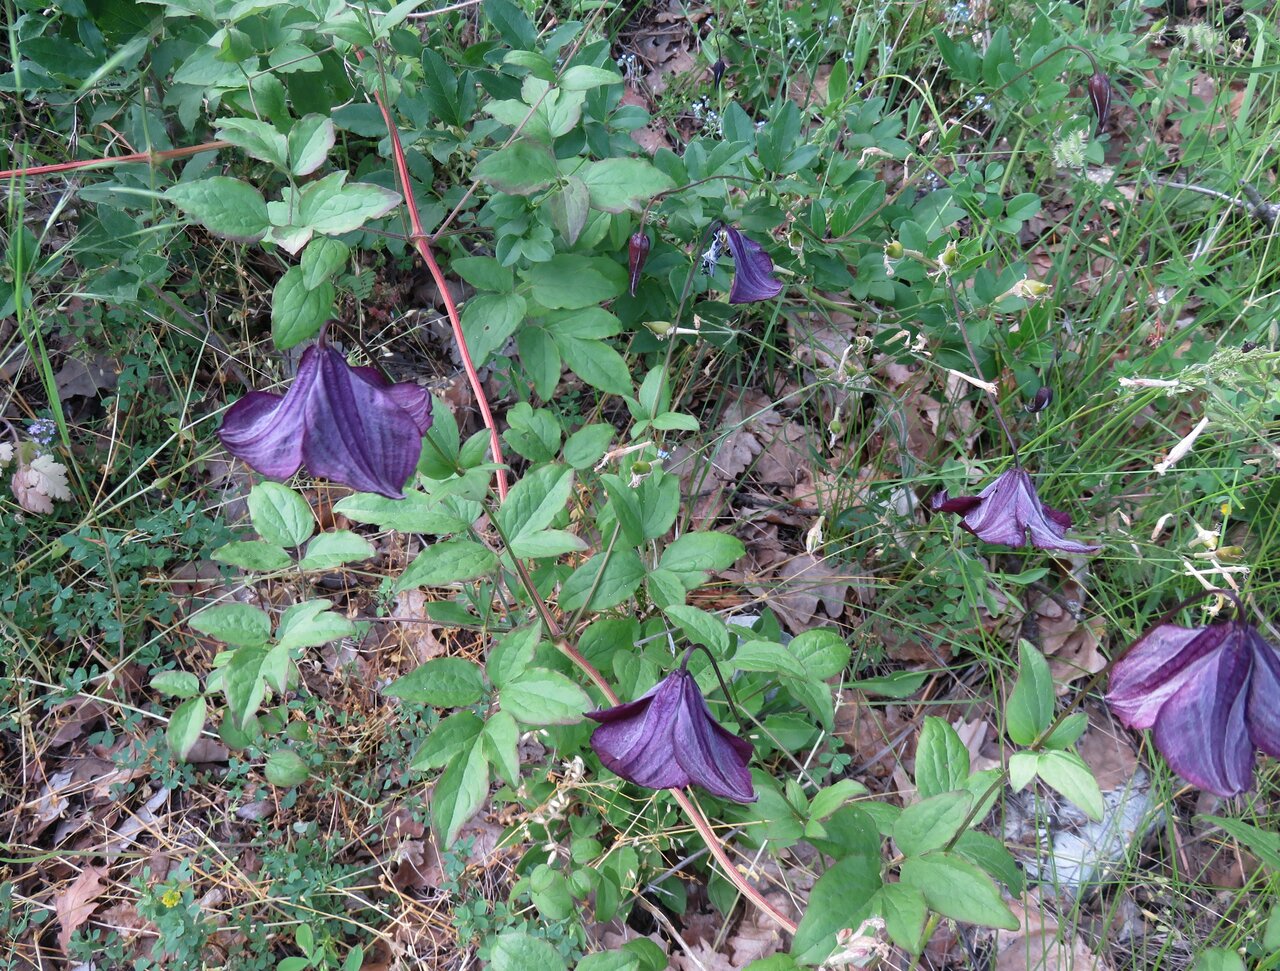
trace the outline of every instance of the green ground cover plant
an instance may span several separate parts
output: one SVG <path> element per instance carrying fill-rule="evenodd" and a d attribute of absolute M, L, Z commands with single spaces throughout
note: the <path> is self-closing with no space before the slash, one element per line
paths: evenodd
<path fill-rule="evenodd" d="M 1280 968 L 1276 586 L 1277 421 L 1275 239 L 1276 13 L 1273 4 L 827 2 L 676 3 L 182 0 L 5 3 L 3 264 L 0 268 L 0 727 L 6 771 L 0 789 L 0 967 L 465 968 L 530 971 L 817 967 Z"/>

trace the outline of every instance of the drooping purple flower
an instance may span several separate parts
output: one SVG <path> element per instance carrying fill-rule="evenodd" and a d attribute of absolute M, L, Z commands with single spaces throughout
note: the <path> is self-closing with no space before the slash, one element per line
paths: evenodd
<path fill-rule="evenodd" d="M 1175 772 L 1198 787 L 1226 798 L 1250 788 L 1256 748 L 1273 757 L 1280 757 L 1280 654 L 1252 625 L 1237 619 L 1193 628 L 1162 622 L 1145 633 L 1114 666 L 1106 701 L 1122 723 L 1134 729 L 1154 728 L 1155 745 Z"/>
<path fill-rule="evenodd" d="M 284 396 L 253 390 L 228 409 L 218 434 L 226 449 L 260 473 L 272 479 L 287 479 L 305 465 L 309 473 L 364 491 L 402 499 L 404 486 L 415 469 L 422 448 L 422 438 L 431 425 L 431 395 L 412 383 L 389 384 L 373 367 L 351 367 L 336 349 L 318 344 L 304 351 L 295 380 Z"/>
<path fill-rule="evenodd" d="M 767 300 L 777 296 L 783 290 L 783 284 L 773 276 L 774 268 L 771 259 L 761 246 L 731 226 L 725 226 L 725 232 L 735 265 L 729 300 L 730 304 L 739 304 Z"/>
<path fill-rule="evenodd" d="M 1088 83 L 1088 93 L 1096 118 L 1094 137 L 1098 135 L 1105 129 L 1109 117 L 1112 99 L 1112 87 L 1108 76 L 1100 71 L 1096 71 L 1091 77 Z"/>
<path fill-rule="evenodd" d="M 628 246 L 629 290 L 630 295 L 634 296 L 641 277 L 642 271 L 651 249 L 651 242 L 643 228 L 630 237 Z"/>
<path fill-rule="evenodd" d="M 757 798 L 747 765 L 753 750 L 751 744 L 727 731 L 714 720 L 693 676 L 682 666 L 640 698 L 611 708 L 588 712 L 586 716 L 601 723 L 592 735 L 591 745 L 605 766 L 622 778 L 650 789 L 682 788 L 695 783 L 715 795 L 741 803 L 755 802 Z"/>
<path fill-rule="evenodd" d="M 963 516 L 961 526 L 981 539 L 1013 547 L 1021 547 L 1029 543 L 1039 549 L 1073 553 L 1095 552 L 1100 547 L 1066 539 L 1065 530 L 1071 526 L 1071 517 L 1066 513 L 1050 508 L 1040 500 L 1029 474 L 1020 467 L 1015 466 L 1001 475 L 978 495 L 950 498 L 944 490 L 932 499 L 932 508 L 936 511 L 956 513 Z"/>

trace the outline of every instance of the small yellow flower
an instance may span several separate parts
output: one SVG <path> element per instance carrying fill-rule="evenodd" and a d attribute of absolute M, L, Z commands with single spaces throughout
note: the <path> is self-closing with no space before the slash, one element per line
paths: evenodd
<path fill-rule="evenodd" d="M 161 903 L 167 908 L 173 908 L 182 902 L 182 896 L 179 890 L 175 888 L 168 888 L 161 897 Z"/>

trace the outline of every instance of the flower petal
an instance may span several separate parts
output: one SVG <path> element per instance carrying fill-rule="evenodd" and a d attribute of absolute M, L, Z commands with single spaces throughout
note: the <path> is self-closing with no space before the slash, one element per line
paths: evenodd
<path fill-rule="evenodd" d="M 1015 467 L 1003 473 L 976 497 L 942 498 L 934 503 L 935 510 L 961 513 L 963 527 L 984 541 L 1014 547 L 1023 547 L 1029 542 L 1039 549 L 1075 553 L 1095 552 L 1099 547 L 1067 539 L 1064 533 L 1072 521 L 1066 513 L 1052 509 L 1042 502 L 1028 473 L 1020 467 Z"/>
<path fill-rule="evenodd" d="M 220 440 L 230 453 L 263 475 L 276 479 L 286 479 L 296 473 L 302 464 L 307 422 L 307 400 L 318 379 L 318 363 L 317 349 L 311 346 L 303 353 L 295 379 L 284 396 L 252 390 L 233 405 L 226 413 L 218 433 Z"/>
<path fill-rule="evenodd" d="M 767 300 L 777 296 L 783 289 L 783 284 L 773 276 L 774 268 L 771 259 L 761 246 L 732 227 L 726 227 L 725 232 L 735 261 L 734 274 L 729 301 L 732 305 Z"/>
<path fill-rule="evenodd" d="M 1156 720 L 1154 735 L 1155 744 L 1170 766 L 1181 777 L 1203 789 L 1224 797 L 1238 794 L 1251 786 L 1254 751 L 1246 726 L 1246 688 L 1253 663 L 1253 656 L 1240 639 L 1230 638 L 1223 648 L 1213 653 L 1161 708 Z"/>
<path fill-rule="evenodd" d="M 1250 679 L 1247 717 L 1248 731 L 1254 745 L 1268 755 L 1280 759 L 1280 652 L 1251 627 L 1249 642 L 1252 650 L 1254 663 Z"/>
<path fill-rule="evenodd" d="M 753 752 L 751 744 L 727 731 L 715 721 L 693 677 L 684 673 L 681 704 L 678 710 L 675 738 L 675 757 L 691 781 L 720 797 L 743 803 L 755 802 L 757 798 L 747 765 Z"/>
<path fill-rule="evenodd" d="M 393 392 L 379 376 L 374 378 L 348 366 L 342 355 L 331 347 L 320 348 L 319 380 L 308 398 L 308 431 L 303 444 L 303 459 L 310 472 L 362 491 L 374 492 L 392 498 L 402 498 L 404 486 L 416 467 L 422 449 L 421 415 L 412 414 L 400 405 L 399 400 L 408 397 L 403 390 Z"/>
<path fill-rule="evenodd" d="M 1120 721 L 1129 728 L 1146 729 L 1154 725 L 1161 708 L 1190 678 L 1197 675 L 1200 665 L 1210 654 L 1219 649 L 1230 632 L 1230 624 L 1217 624 L 1202 628 L 1192 628 L 1166 623 L 1156 625 L 1144 634 L 1113 667 L 1106 700 Z"/>
<path fill-rule="evenodd" d="M 677 762 L 673 752 L 678 712 L 681 702 L 681 672 L 675 671 L 641 699 L 612 708 L 589 713 L 588 717 L 603 723 L 591 736 L 591 745 L 603 764 L 620 777 L 647 788 L 658 789 L 684 787 L 690 783 L 690 778 Z"/>

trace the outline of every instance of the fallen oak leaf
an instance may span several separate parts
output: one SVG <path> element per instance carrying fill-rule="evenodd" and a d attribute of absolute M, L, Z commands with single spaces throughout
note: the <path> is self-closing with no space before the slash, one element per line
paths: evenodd
<path fill-rule="evenodd" d="M 79 875 L 55 900 L 55 910 L 60 926 L 58 941 L 63 953 L 70 957 L 71 938 L 77 929 L 86 922 L 98 905 L 97 900 L 106 887 L 106 867 L 88 864 Z"/>

